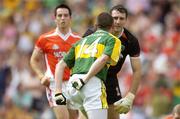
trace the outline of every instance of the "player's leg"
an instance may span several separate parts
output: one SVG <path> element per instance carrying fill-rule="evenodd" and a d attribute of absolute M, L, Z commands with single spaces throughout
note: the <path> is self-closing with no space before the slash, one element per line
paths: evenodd
<path fill-rule="evenodd" d="M 102 80 L 97 77 L 96 78 L 95 76 L 91 78 L 81 90 L 81 93 L 82 91 L 84 97 L 83 106 L 88 118 L 89 119 L 107 119 L 107 108 L 108 108 L 106 96 L 106 89 L 104 84 Z"/>
<path fill-rule="evenodd" d="M 107 105 L 109 106 L 108 111 L 108 119 L 120 119 L 119 114 L 120 113 L 117 113 L 114 109 L 114 105 Z"/>
<path fill-rule="evenodd" d="M 114 109 L 114 102 L 119 101 L 117 100 L 121 99 L 121 95 L 119 86 L 118 81 L 118 80 L 115 76 L 114 78 L 110 77 L 112 78 L 107 78 L 106 82 L 105 83 L 106 86 L 107 100 L 109 108 L 108 109 L 108 119 L 119 119 L 119 115 Z"/>
<path fill-rule="evenodd" d="M 68 109 L 69 115 L 69 119 L 82 119 L 84 118 L 80 118 L 80 113 L 79 115 L 80 111 L 78 109 L 80 108 L 83 102 L 83 100 L 80 95 L 79 92 L 80 91 L 78 91 L 74 88 L 72 86 L 71 80 L 73 80 L 70 76 L 69 82 L 64 82 L 63 85 L 64 86 L 63 89 L 63 93 L 65 96 L 67 100 L 67 105 L 66 105 Z"/>
<path fill-rule="evenodd" d="M 56 119 L 69 119 L 69 117 L 68 110 L 66 105 L 57 105 L 54 97 L 55 93 L 53 90 L 53 85 L 51 89 L 50 88 L 46 88 L 46 94 L 50 107 L 52 107 L 53 110 L 56 117 Z M 51 84 L 52 86 L 52 83 Z"/>
<path fill-rule="evenodd" d="M 107 119 L 107 109 L 94 109 L 96 110 L 91 110 L 87 111 L 88 119 Z"/>
<path fill-rule="evenodd" d="M 55 114 L 56 118 L 57 119 L 69 119 L 68 111 L 66 106 L 65 105 L 61 105 L 59 106 L 53 107 L 53 110 Z"/>
<path fill-rule="evenodd" d="M 79 114 L 78 110 L 68 109 L 69 115 L 69 119 L 78 119 Z"/>
<path fill-rule="evenodd" d="M 87 119 L 87 114 L 85 110 L 83 109 L 82 108 L 80 112 L 79 110 L 79 118 L 77 119 Z"/>

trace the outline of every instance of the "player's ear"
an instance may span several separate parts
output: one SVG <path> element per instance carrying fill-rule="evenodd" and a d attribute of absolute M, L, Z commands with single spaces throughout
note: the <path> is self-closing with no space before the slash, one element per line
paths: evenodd
<path fill-rule="evenodd" d="M 56 16 L 53 15 L 52 18 L 53 19 L 55 23 L 57 23 Z"/>
<path fill-rule="evenodd" d="M 109 32 L 113 34 L 113 27 L 111 26 L 109 30 Z"/>

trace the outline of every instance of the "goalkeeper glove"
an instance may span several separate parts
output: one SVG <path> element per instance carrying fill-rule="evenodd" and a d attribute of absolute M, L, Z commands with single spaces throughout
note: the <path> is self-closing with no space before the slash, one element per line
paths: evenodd
<path fill-rule="evenodd" d="M 72 82 L 72 87 L 73 87 L 78 90 L 79 90 L 85 85 L 84 81 L 80 78 L 75 78 L 77 79 L 73 79 Z"/>
<path fill-rule="evenodd" d="M 129 112 L 129 111 L 132 107 L 133 101 L 135 97 L 135 95 L 131 93 L 128 93 L 125 97 L 114 103 L 115 107 L 115 109 L 118 113 L 122 114 L 123 112 L 125 114 Z"/>
<path fill-rule="evenodd" d="M 66 105 L 66 100 L 65 96 L 61 93 L 56 93 L 55 96 L 55 100 L 57 105 Z"/>

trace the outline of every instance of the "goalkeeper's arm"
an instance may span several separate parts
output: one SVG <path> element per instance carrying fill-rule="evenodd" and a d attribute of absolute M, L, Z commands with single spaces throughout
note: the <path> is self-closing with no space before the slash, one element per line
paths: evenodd
<path fill-rule="evenodd" d="M 140 58 L 138 57 L 131 57 L 131 59 L 130 57 L 131 65 L 133 72 L 133 80 L 132 85 L 130 91 L 125 97 L 118 101 L 114 103 L 115 107 L 115 110 L 120 113 L 125 113 L 125 114 L 129 112 L 129 111 L 132 107 L 136 92 L 137 92 L 139 85 L 141 77 L 141 65 Z"/>

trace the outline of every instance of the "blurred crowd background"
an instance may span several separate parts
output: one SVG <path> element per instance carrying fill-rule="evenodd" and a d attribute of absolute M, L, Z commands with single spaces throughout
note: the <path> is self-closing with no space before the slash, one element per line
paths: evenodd
<path fill-rule="evenodd" d="M 172 107 L 180 102 L 180 0 L 0 0 L 0 119 L 54 119 L 54 115 L 49 107 L 46 99 L 44 87 L 42 86 L 34 73 L 30 68 L 29 61 L 35 42 L 40 34 L 44 33 L 54 28 L 55 26 L 53 19 L 53 11 L 57 4 L 66 2 L 71 8 L 73 12 L 72 17 L 72 29 L 82 35 L 88 27 L 93 25 L 96 17 L 101 11 L 109 11 L 111 7 L 117 4 L 123 4 L 128 9 L 129 13 L 127 28 L 138 38 L 141 48 L 141 55 L 143 76 L 134 104 L 132 111 L 126 115 L 122 115 L 122 118 L 133 119 L 163 119 L 163 117 L 171 113 Z M 125 95 L 130 86 L 132 78 L 132 72 L 128 61 L 127 59 L 122 70 L 118 75 L 122 95 Z"/>

